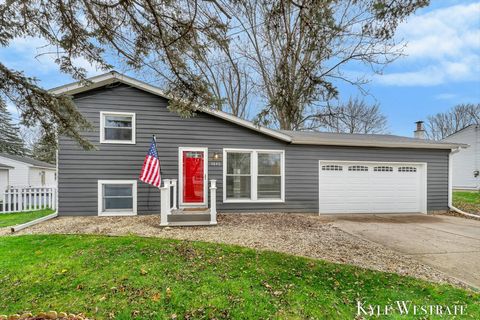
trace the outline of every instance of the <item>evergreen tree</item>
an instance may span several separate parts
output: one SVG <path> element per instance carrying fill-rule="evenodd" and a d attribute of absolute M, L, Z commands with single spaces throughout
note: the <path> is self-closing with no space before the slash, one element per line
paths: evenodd
<path fill-rule="evenodd" d="M 56 152 L 57 148 L 56 137 L 50 136 L 44 131 L 41 137 L 35 144 L 33 148 L 33 153 L 32 155 L 35 159 L 49 163 L 54 164 L 56 163 Z"/>
<path fill-rule="evenodd" d="M 25 155 L 26 151 L 23 140 L 20 135 L 20 131 L 18 126 L 13 123 L 11 115 L 7 109 L 5 103 L 0 100 L 0 153 L 6 153 L 14 155 Z"/>

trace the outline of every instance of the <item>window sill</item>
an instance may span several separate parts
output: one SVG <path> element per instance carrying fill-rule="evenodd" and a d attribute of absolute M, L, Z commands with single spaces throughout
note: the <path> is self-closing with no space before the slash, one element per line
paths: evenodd
<path fill-rule="evenodd" d="M 107 216 L 105 217 L 112 216 L 136 216 L 137 214 L 133 212 L 101 212 L 103 213 L 99 213 L 98 216 Z"/>
<path fill-rule="evenodd" d="M 99 142 L 102 144 L 124 144 L 133 145 L 137 143 L 134 141 L 130 141 L 114 140 L 104 140 Z"/>
<path fill-rule="evenodd" d="M 224 198 L 223 203 L 283 203 L 286 201 L 283 199 L 260 199 L 256 200 L 246 199 L 225 199 Z"/>

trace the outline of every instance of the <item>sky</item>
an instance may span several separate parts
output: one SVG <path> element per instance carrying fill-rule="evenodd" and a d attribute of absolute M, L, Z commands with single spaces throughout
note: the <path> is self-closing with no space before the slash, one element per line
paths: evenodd
<path fill-rule="evenodd" d="M 389 133 L 399 135 L 412 136 L 415 121 L 424 120 L 430 115 L 445 111 L 459 103 L 480 103 L 480 1 L 432 0 L 430 6 L 419 10 L 398 27 L 396 36 L 398 40 L 404 40 L 407 44 L 403 56 L 386 67 L 381 75 L 366 75 L 371 81 L 364 87 L 368 93 L 365 97 L 354 87 L 347 85 L 339 85 L 341 96 L 345 100 L 352 96 L 359 96 L 372 103 L 379 103 L 383 113 L 387 116 Z M 0 49 L 0 60 L 9 67 L 24 71 L 26 75 L 36 77 L 42 87 L 49 89 L 72 81 L 71 77 L 61 73 L 51 56 L 38 54 L 44 52 L 44 41 L 36 38 L 17 39 L 7 47 Z M 77 59 L 77 64 L 86 68 L 90 77 L 105 72 L 96 69 L 83 59 Z M 10 105 L 9 109 L 17 121 L 19 116 L 14 106 Z"/>

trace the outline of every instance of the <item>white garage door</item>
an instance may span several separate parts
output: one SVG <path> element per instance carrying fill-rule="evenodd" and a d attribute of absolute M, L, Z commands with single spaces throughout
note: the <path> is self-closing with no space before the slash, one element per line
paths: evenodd
<path fill-rule="evenodd" d="M 340 213 L 409 213 L 426 212 L 426 165 L 415 163 L 385 163 L 320 161 L 319 170 L 319 212 L 325 214 Z"/>

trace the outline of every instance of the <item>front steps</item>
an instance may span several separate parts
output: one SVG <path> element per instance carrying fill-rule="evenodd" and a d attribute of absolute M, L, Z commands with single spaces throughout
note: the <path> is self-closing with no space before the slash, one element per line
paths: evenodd
<path fill-rule="evenodd" d="M 216 223 L 211 224 L 211 217 L 210 210 L 208 209 L 193 210 L 189 209 L 186 210 L 178 209 L 176 210 L 172 210 L 172 213 L 167 216 L 167 222 L 168 222 L 167 226 L 201 226 L 216 225 Z"/>

